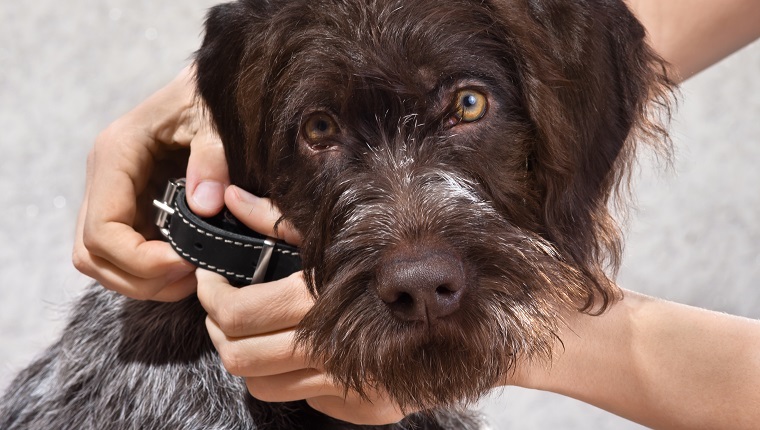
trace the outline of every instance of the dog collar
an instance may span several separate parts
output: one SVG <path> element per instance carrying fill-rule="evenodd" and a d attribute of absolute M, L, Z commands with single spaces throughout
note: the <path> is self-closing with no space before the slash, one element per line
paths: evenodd
<path fill-rule="evenodd" d="M 185 179 L 169 180 L 162 200 L 154 200 L 153 205 L 158 208 L 156 223 L 162 234 L 178 254 L 196 266 L 222 274 L 233 284 L 241 285 L 272 281 L 283 278 L 301 269 L 301 262 L 298 249 L 276 239 L 262 235 L 246 227 L 225 208 L 216 216 L 209 218 L 201 218 L 191 212 L 187 204 L 185 194 Z"/>

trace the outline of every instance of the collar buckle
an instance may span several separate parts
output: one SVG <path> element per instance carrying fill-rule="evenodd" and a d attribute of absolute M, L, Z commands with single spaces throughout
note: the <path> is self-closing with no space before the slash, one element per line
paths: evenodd
<path fill-rule="evenodd" d="M 153 200 L 153 205 L 158 209 L 155 220 L 155 224 L 158 226 L 161 233 L 165 238 L 170 238 L 169 223 L 171 217 L 175 212 L 175 203 L 178 195 L 181 188 L 184 188 L 186 183 L 184 178 L 179 179 L 174 179 L 169 181 L 165 189 L 163 196 L 161 200 L 157 199 Z"/>

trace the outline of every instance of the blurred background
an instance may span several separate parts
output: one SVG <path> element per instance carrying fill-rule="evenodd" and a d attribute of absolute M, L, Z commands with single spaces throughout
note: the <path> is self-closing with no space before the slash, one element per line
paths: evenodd
<path fill-rule="evenodd" d="M 199 45 L 205 9 L 219 2 L 211 0 L 160 1 L 134 0 L 39 0 L 35 2 L 0 1 L 0 391 L 37 354 L 56 339 L 66 320 L 66 309 L 88 280 L 74 269 L 70 261 L 75 221 L 83 193 L 86 155 L 99 131 L 172 79 Z M 672 169 L 644 155 L 641 159 L 634 190 L 638 203 L 628 222 L 626 256 L 618 281 L 626 288 L 687 304 L 760 319 L 760 44 L 756 43 L 689 81 L 681 89 L 681 100 L 671 128 L 677 150 Z M 639 426 L 577 401 L 550 394 L 509 387 L 481 404 L 494 429 L 635 429 Z"/>

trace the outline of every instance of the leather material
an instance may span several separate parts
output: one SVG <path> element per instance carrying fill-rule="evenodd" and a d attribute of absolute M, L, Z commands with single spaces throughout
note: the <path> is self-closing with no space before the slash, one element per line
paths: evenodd
<path fill-rule="evenodd" d="M 262 252 L 268 240 L 273 246 L 263 281 L 268 282 L 283 278 L 302 269 L 300 256 L 297 248 L 280 241 L 276 241 L 247 228 L 236 219 L 225 209 L 217 216 L 210 218 L 201 218 L 191 212 L 185 200 L 185 189 L 181 188 L 174 203 L 175 212 L 169 222 L 167 239 L 178 254 L 196 266 L 222 274 L 234 285 L 239 286 L 253 283 L 254 275 Z"/>

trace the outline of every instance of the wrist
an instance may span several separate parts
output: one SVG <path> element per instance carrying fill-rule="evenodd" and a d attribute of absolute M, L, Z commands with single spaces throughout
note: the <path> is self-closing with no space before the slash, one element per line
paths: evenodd
<path fill-rule="evenodd" d="M 624 299 L 612 306 L 603 315 L 593 316 L 576 311 L 567 311 L 559 328 L 550 360 L 526 360 L 521 363 L 510 383 L 521 387 L 553 392 L 598 405 L 598 399 L 602 396 L 599 389 L 610 384 L 618 385 L 625 382 L 619 379 L 625 369 L 626 384 L 636 379 L 635 371 L 636 367 L 634 349 L 635 313 L 648 298 L 626 290 Z"/>

